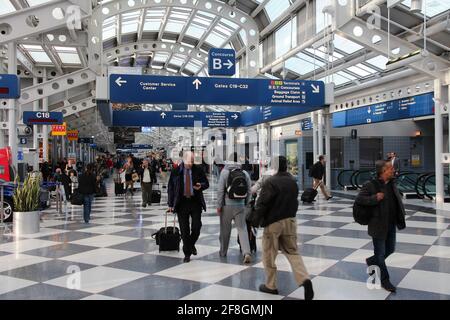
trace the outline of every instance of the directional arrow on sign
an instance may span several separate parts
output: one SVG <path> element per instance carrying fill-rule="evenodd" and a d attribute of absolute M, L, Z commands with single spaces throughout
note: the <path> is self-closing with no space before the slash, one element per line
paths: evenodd
<path fill-rule="evenodd" d="M 318 85 L 316 86 L 313 84 L 311 84 L 312 90 L 313 88 L 312 92 L 315 93 L 320 93 L 320 87 Z"/>
<path fill-rule="evenodd" d="M 223 65 L 228 67 L 228 69 L 231 69 L 233 66 L 234 65 L 232 61 L 228 59 L 226 63 L 223 63 Z"/>
<path fill-rule="evenodd" d="M 165 119 L 166 115 L 167 114 L 163 112 L 162 114 L 161 112 L 161 118 L 164 119 Z"/>
<path fill-rule="evenodd" d="M 199 79 L 195 79 L 193 82 L 193 86 L 194 84 L 196 88 L 196 90 L 198 90 L 200 85 L 202 85 L 202 83 Z"/>
<path fill-rule="evenodd" d="M 236 120 L 238 117 L 238 115 L 237 114 L 233 114 L 235 115 L 230 116 Z"/>
<path fill-rule="evenodd" d="M 371 113 L 371 109 L 369 107 L 368 111 L 369 115 Z"/>
<path fill-rule="evenodd" d="M 126 84 L 127 82 L 126 80 L 122 80 L 122 78 L 120 77 L 118 78 L 117 78 L 115 82 L 116 82 L 116 84 L 120 87 L 123 85 L 121 84 Z"/>

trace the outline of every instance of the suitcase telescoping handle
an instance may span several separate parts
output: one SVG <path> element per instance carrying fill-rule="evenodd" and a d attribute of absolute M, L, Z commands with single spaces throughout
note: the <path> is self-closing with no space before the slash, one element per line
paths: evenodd
<path fill-rule="evenodd" d="M 165 233 L 167 233 L 168 218 L 168 214 L 170 211 L 171 210 L 167 210 L 165 216 Z M 174 229 L 176 226 L 176 213 L 173 213 L 174 217 Z"/>

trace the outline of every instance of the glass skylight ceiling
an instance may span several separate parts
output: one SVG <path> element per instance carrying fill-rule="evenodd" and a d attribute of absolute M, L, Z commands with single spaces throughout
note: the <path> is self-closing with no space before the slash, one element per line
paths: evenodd
<path fill-rule="evenodd" d="M 427 0 L 426 3 L 426 13 L 428 17 L 433 17 L 442 13 L 448 10 L 450 10 L 450 1 L 448 0 Z M 411 7 L 411 0 L 406 0 L 401 3 L 409 8 Z M 422 6 L 422 12 L 420 13 L 424 14 L 425 5 L 425 1 L 423 1 Z"/>

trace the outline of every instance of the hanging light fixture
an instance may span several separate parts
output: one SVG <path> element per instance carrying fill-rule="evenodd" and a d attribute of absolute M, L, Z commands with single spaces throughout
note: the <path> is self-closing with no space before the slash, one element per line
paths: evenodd
<path fill-rule="evenodd" d="M 422 0 L 411 0 L 411 2 L 410 11 L 414 13 L 420 13 L 422 10 Z"/>

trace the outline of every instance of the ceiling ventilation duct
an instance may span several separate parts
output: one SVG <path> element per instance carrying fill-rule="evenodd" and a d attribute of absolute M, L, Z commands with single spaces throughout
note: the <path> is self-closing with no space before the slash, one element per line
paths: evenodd
<path fill-rule="evenodd" d="M 410 11 L 414 13 L 420 13 L 422 10 L 422 4 L 423 0 L 411 0 L 411 4 Z"/>

